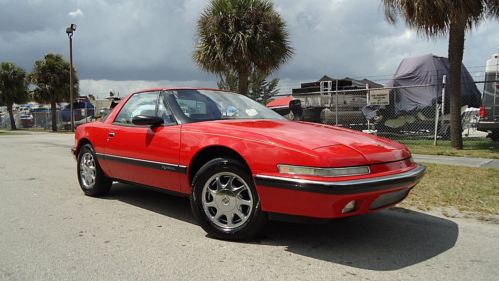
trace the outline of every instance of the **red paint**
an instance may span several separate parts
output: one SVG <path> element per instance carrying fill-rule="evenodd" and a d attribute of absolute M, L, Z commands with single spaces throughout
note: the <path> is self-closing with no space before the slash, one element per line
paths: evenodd
<path fill-rule="evenodd" d="M 297 178 L 291 175 L 278 174 L 277 165 L 282 164 L 321 167 L 343 167 L 365 165 L 369 166 L 371 171 L 369 175 L 335 178 L 299 177 L 305 179 L 327 181 L 340 181 L 365 178 L 372 178 L 404 172 L 415 168 L 416 164 L 409 160 L 411 155 L 406 146 L 390 140 L 347 129 L 311 123 L 276 120 L 221 120 L 200 122 L 154 128 L 117 126 L 113 124 L 114 119 L 129 97 L 127 97 L 111 112 L 104 122 L 95 122 L 79 126 L 76 132 L 76 140 L 75 149 L 79 148 L 83 139 L 89 141 L 98 153 L 187 166 L 187 174 L 177 173 L 111 161 L 98 160 L 106 175 L 111 177 L 190 194 L 189 167 L 193 158 L 203 149 L 213 146 L 219 146 L 231 149 L 240 155 L 247 163 L 253 176 L 264 175 Z M 355 215 L 369 212 L 368 207 L 379 195 L 413 186 L 402 186 L 388 190 L 358 194 L 338 195 L 323 194 L 261 186 L 256 187 L 264 211 L 324 218 L 342 217 L 341 210 L 350 200 L 359 200 L 360 206 L 357 211 L 347 215 Z M 109 137 L 109 132 L 114 132 L 117 136 Z M 155 91 L 164 89 L 151 89 Z"/>
<path fill-rule="evenodd" d="M 404 189 L 409 187 L 396 188 L 391 190 L 385 191 L 366 193 L 351 195 L 333 195 L 299 191 L 268 187 L 258 186 L 257 190 L 262 202 L 262 209 L 268 212 L 280 213 L 284 214 L 328 219 L 332 218 L 352 216 L 368 213 L 377 210 L 369 210 L 369 205 L 381 195 L 387 193 Z M 342 214 L 342 210 L 351 200 L 356 200 L 356 210 L 350 213 Z M 394 205 L 393 204 L 383 207 L 384 208 Z"/>

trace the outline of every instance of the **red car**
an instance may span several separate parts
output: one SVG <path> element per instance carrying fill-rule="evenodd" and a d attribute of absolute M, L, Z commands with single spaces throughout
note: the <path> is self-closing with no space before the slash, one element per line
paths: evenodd
<path fill-rule="evenodd" d="M 73 152 L 77 159 L 77 174 L 80 185 L 85 195 L 98 196 L 106 194 L 114 181 L 128 182 L 166 190 L 190 197 L 193 214 L 201 226 L 213 237 L 234 240 L 249 238 L 259 232 L 269 217 L 284 215 L 329 219 L 363 214 L 391 206 L 404 199 L 425 173 L 425 167 L 414 163 L 407 147 L 393 141 L 351 130 L 319 124 L 289 121 L 262 105 L 242 95 L 213 89 L 153 89 L 132 94 L 126 98 L 103 120 L 79 126 L 76 132 Z"/>

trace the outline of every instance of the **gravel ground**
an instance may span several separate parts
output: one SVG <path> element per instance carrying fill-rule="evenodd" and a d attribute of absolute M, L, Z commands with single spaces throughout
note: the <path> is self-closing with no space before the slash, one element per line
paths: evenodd
<path fill-rule="evenodd" d="M 32 133 L 23 135 L 0 135 L 0 280 L 497 280 L 499 273 L 499 226 L 470 219 L 450 219 L 400 208 L 354 218 L 334 221 L 328 224 L 295 224 L 279 222 L 270 223 L 261 237 L 251 242 L 233 243 L 210 239 L 193 221 L 187 200 L 129 185 L 115 184 L 109 196 L 100 199 L 85 197 L 79 189 L 76 177 L 76 164 L 69 152 L 73 139 L 71 134 Z"/>

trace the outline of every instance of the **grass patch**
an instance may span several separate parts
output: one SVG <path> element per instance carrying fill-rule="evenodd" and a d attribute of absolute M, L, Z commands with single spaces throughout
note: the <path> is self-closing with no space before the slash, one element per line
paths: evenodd
<path fill-rule="evenodd" d="M 499 142 L 495 142 L 488 138 L 484 139 L 464 140 L 464 150 L 456 150 L 452 148 L 449 141 L 439 141 L 437 146 L 433 146 L 433 140 L 400 140 L 400 142 L 408 146 L 412 153 L 419 154 L 441 155 L 452 156 L 469 157 L 486 158 L 499 159 Z"/>
<path fill-rule="evenodd" d="M 12 131 L 10 130 L 4 130 L 0 129 L 0 136 L 13 135 L 21 135 L 26 134 L 25 132 L 17 130 Z"/>
<path fill-rule="evenodd" d="M 428 168 L 427 173 L 421 182 L 412 190 L 407 199 L 402 202 L 401 205 L 412 206 L 424 210 L 428 210 L 434 207 L 454 207 L 461 211 L 474 212 L 485 214 L 499 215 L 499 171 L 492 169 L 484 169 L 432 164 L 425 164 Z"/>
<path fill-rule="evenodd" d="M 48 131 L 46 132 L 57 134 L 75 134 L 74 132 L 68 131 L 58 131 L 54 132 L 52 131 Z"/>
<path fill-rule="evenodd" d="M 9 135 L 29 135 L 32 133 L 44 133 L 63 134 L 74 134 L 74 132 L 68 131 L 60 131 L 54 132 L 50 130 L 37 130 L 21 128 L 22 129 L 11 130 L 5 129 L 7 130 L 1 129 L 0 130 L 0 136 Z"/>

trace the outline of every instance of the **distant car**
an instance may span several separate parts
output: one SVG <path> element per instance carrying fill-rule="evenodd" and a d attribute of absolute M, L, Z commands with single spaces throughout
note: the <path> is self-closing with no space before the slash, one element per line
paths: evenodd
<path fill-rule="evenodd" d="M 87 97 L 83 96 L 76 99 L 78 100 L 73 103 L 74 119 L 77 125 L 87 122 L 95 117 L 95 110 L 94 106 Z M 71 121 L 70 112 L 70 105 L 68 104 L 61 109 L 61 113 L 62 121 L 67 122 Z"/>
<path fill-rule="evenodd" d="M 489 132 L 489 137 L 494 141 L 499 141 L 499 54 L 494 54 L 487 62 L 486 66 L 484 87 L 482 104 L 480 108 L 480 119 L 477 125 L 477 129 L 485 132 Z"/>
<path fill-rule="evenodd" d="M 109 190 L 114 180 L 158 188 L 190 197 L 193 213 L 200 225 L 213 237 L 230 240 L 246 239 L 258 233 L 269 218 L 285 215 L 330 219 L 363 214 L 391 206 L 404 199 L 423 176 L 426 167 L 414 163 L 407 147 L 396 142 L 355 131 L 312 123 L 288 121 L 273 111 L 242 95 L 211 89 L 154 89 L 131 94 L 103 120 L 82 125 L 77 128 L 73 152 L 77 160 L 77 175 L 83 193 L 90 196 L 105 195 Z"/>

